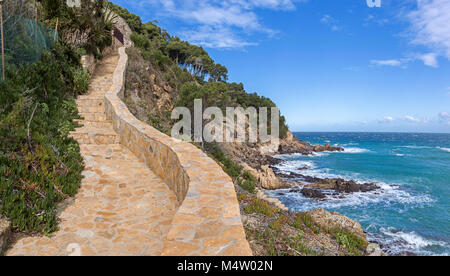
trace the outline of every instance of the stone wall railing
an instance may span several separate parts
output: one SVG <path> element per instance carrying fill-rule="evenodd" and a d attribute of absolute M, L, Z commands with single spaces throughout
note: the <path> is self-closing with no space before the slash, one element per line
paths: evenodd
<path fill-rule="evenodd" d="M 120 135 L 120 143 L 127 147 L 151 169 L 162 178 L 176 195 L 180 205 L 174 218 L 163 249 L 163 255 L 252 255 L 251 250 L 247 241 L 241 220 L 239 207 L 234 186 L 230 177 L 223 171 L 221 167 L 204 153 L 191 144 L 174 139 L 160 132 L 135 118 L 119 97 L 123 95 L 128 57 L 123 46 L 119 51 L 120 58 L 113 77 L 112 90 L 105 94 L 105 105 L 107 118 L 112 121 L 115 131 Z"/>

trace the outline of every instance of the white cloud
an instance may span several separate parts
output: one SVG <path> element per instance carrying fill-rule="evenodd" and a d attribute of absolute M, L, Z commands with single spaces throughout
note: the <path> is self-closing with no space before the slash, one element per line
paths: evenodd
<path fill-rule="evenodd" d="M 417 10 L 410 12 L 407 17 L 411 24 L 411 29 L 414 35 L 412 43 L 425 46 L 430 49 L 435 53 L 444 56 L 445 56 L 450 60 L 450 1 L 446 0 L 417 0 L 418 6 Z"/>
<path fill-rule="evenodd" d="M 202 26 L 195 30 L 189 30 L 181 33 L 181 36 L 189 38 L 189 42 L 206 47 L 213 48 L 229 49 L 233 49 L 257 45 L 256 43 L 248 42 L 242 39 L 233 33 L 229 28 L 215 27 L 206 26 Z"/>
<path fill-rule="evenodd" d="M 257 43 L 249 41 L 250 34 L 257 32 L 266 34 L 268 36 L 274 35 L 276 31 L 265 27 L 258 16 L 257 11 L 263 9 L 286 11 L 290 11 L 295 10 L 297 2 L 305 2 L 308 0 L 212 0 L 208 1 L 200 0 L 145 0 L 141 1 L 133 0 L 139 3 L 140 7 L 151 8 L 156 11 L 158 16 L 178 19 L 186 23 L 188 30 L 181 30 L 180 35 L 182 38 L 207 47 L 218 48 L 241 48 L 252 45 Z"/>
<path fill-rule="evenodd" d="M 343 28 L 339 26 L 339 20 L 336 19 L 329 15 L 324 15 L 320 20 L 321 23 L 326 25 L 330 26 L 331 30 L 334 31 L 339 31 Z"/>
<path fill-rule="evenodd" d="M 423 61 L 424 65 L 436 68 L 438 67 L 438 61 L 437 59 L 438 55 L 434 53 L 430 53 L 426 54 L 418 54 L 412 55 L 409 57 L 397 59 L 375 60 L 371 60 L 372 65 L 383 66 L 399 67 L 406 68 L 408 64 L 414 62 L 418 60 Z"/>
<path fill-rule="evenodd" d="M 385 18 L 380 18 L 373 15 L 369 15 L 365 18 L 364 22 L 365 20 L 364 26 L 367 26 L 375 24 L 379 26 L 383 26 L 389 23 L 390 22 L 389 19 Z"/>
<path fill-rule="evenodd" d="M 441 123 L 450 125 L 450 113 L 446 112 L 442 112 L 437 116 L 439 116 L 439 120 Z"/>
<path fill-rule="evenodd" d="M 404 62 L 404 61 L 397 59 L 390 59 L 388 60 L 372 60 L 371 63 L 375 65 L 381 66 L 385 66 L 398 67 L 403 66 Z"/>
<path fill-rule="evenodd" d="M 389 123 L 394 121 L 394 118 L 390 116 L 387 116 L 383 118 L 378 120 L 378 123 Z"/>
<path fill-rule="evenodd" d="M 433 53 L 429 53 L 420 56 L 417 58 L 423 61 L 425 65 L 437 68 L 438 67 L 437 54 Z"/>
<path fill-rule="evenodd" d="M 424 46 L 429 50 L 425 53 L 415 54 L 407 58 L 392 60 L 386 60 L 384 65 L 382 60 L 378 65 L 396 66 L 399 67 L 418 60 L 422 61 L 424 65 L 436 68 L 439 66 L 438 59 L 441 56 L 445 57 L 450 60 L 450 0 L 412 0 L 417 2 L 417 8 L 411 11 L 406 13 L 406 19 L 410 24 L 409 32 L 411 44 L 415 45 Z M 369 15 L 365 20 L 365 24 L 372 22 L 384 23 L 380 21 L 374 16 Z"/>
<path fill-rule="evenodd" d="M 402 119 L 408 122 L 415 123 L 428 123 L 428 120 L 424 119 L 424 120 L 419 119 L 409 115 L 405 116 Z"/>

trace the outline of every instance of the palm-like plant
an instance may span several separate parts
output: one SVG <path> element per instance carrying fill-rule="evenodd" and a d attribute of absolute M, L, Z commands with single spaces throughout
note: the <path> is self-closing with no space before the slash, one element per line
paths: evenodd
<path fill-rule="evenodd" d="M 82 0 L 81 7 L 75 7 L 71 8 L 66 5 L 63 0 L 44 0 L 42 5 L 44 10 L 44 15 L 48 21 L 55 21 L 58 16 L 60 24 L 60 37 L 65 41 L 77 48 L 83 48 L 89 53 L 100 57 L 103 50 L 112 44 L 112 30 L 114 26 L 114 21 L 116 16 L 111 10 L 108 3 L 103 0 Z"/>

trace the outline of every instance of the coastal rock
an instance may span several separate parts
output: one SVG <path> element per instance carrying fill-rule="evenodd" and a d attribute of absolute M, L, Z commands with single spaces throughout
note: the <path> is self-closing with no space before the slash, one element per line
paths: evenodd
<path fill-rule="evenodd" d="M 344 150 L 344 148 L 332 146 L 328 143 L 324 145 L 315 145 L 312 150 L 315 152 L 322 152 L 326 151 L 335 152 L 333 151 L 343 152 Z"/>
<path fill-rule="evenodd" d="M 338 229 L 344 229 L 366 241 L 366 237 L 362 227 L 361 227 L 360 223 L 353 220 L 336 212 L 330 212 L 323 209 L 317 209 L 307 212 L 313 222 L 325 229 L 329 230 Z"/>
<path fill-rule="evenodd" d="M 265 194 L 261 189 L 257 189 L 257 197 L 262 200 L 266 201 L 272 204 L 276 207 L 284 211 L 288 211 L 289 210 L 279 199 L 270 197 Z"/>
<path fill-rule="evenodd" d="M 1 217 L 0 218 L 0 255 L 4 249 L 5 250 L 6 245 L 11 232 L 11 226 L 9 221 Z"/>
<path fill-rule="evenodd" d="M 332 190 L 336 191 L 338 193 L 350 193 L 363 192 L 367 192 L 374 191 L 380 188 L 374 183 L 369 183 L 359 184 L 354 181 L 347 181 L 343 179 L 318 179 L 316 178 L 312 181 L 316 183 L 306 185 L 306 187 L 315 189 Z"/>
<path fill-rule="evenodd" d="M 245 163 L 242 163 L 243 168 L 251 173 L 258 181 L 261 185 L 262 188 L 269 190 L 275 190 L 279 189 L 288 188 L 290 185 L 286 182 L 283 181 L 278 178 L 270 167 L 266 165 L 261 166 L 261 170 L 257 170 L 251 167 Z"/>
<path fill-rule="evenodd" d="M 319 190 L 315 189 L 305 188 L 301 190 L 302 195 L 308 198 L 319 199 L 325 199 L 326 197 L 324 193 Z"/>
<path fill-rule="evenodd" d="M 367 256 L 386 256 L 386 255 L 381 249 L 379 245 L 374 243 L 371 243 L 367 246 L 366 251 Z"/>

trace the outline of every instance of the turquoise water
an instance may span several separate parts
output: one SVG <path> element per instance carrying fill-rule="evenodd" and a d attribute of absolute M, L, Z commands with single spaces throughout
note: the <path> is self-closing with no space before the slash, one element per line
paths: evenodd
<path fill-rule="evenodd" d="M 330 198 L 326 201 L 321 202 L 305 198 L 301 194 L 276 191 L 267 192 L 272 196 L 276 196 L 291 209 L 304 211 L 316 208 L 323 208 L 339 212 L 360 222 L 371 240 L 382 243 L 389 254 L 395 255 L 404 252 L 410 252 L 420 255 L 450 255 L 450 134 L 411 134 L 389 133 L 294 133 L 299 139 L 316 144 L 330 143 L 347 149 L 342 153 L 325 152 L 311 156 L 291 155 L 280 156 L 286 161 L 277 167 L 286 172 L 291 171 L 307 175 L 325 178 L 332 178 L 336 177 L 363 182 L 377 182 L 383 189 L 369 193 L 358 193 L 339 198 Z M 305 166 L 309 168 L 305 171 L 298 171 L 297 169 Z"/>

